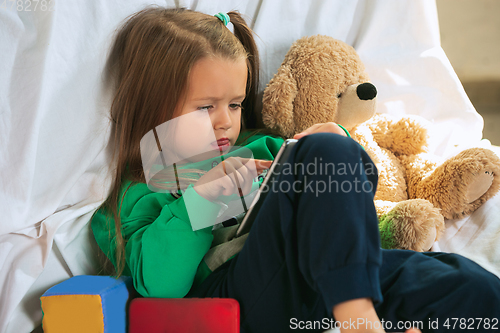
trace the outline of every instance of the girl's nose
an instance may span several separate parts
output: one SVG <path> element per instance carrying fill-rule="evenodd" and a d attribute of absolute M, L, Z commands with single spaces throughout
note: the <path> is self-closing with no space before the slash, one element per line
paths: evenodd
<path fill-rule="evenodd" d="M 232 125 L 232 119 L 231 119 L 229 107 L 221 107 L 220 109 L 216 110 L 213 114 L 212 122 L 214 129 L 229 129 Z"/>

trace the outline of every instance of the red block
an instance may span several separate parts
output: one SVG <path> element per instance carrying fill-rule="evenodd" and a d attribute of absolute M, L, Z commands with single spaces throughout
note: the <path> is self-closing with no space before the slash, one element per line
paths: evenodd
<path fill-rule="evenodd" d="M 140 333 L 144 332 L 151 333 L 162 332 L 189 333 L 193 332 L 206 333 L 239 333 L 240 317 L 239 303 L 235 299 L 219 298 L 182 298 L 172 299 L 150 298 L 137 298 L 131 301 L 129 312 L 129 333 Z"/>

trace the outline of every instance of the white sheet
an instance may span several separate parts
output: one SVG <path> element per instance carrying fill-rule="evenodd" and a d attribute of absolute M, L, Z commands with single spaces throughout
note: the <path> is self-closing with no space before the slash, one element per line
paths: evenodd
<path fill-rule="evenodd" d="M 109 134 L 106 114 L 110 100 L 102 90 L 100 76 L 112 31 L 124 17 L 144 7 L 146 1 L 111 1 L 58 1 L 54 11 L 16 11 L 16 6 L 0 10 L 0 283 L 0 332 L 28 332 L 40 322 L 39 297 L 44 290 L 72 275 L 94 273 L 93 250 L 86 222 L 107 194 L 109 184 L 106 145 Z M 261 90 L 273 75 L 293 41 L 305 35 L 326 34 L 345 41 L 357 49 L 379 91 L 379 111 L 398 115 L 415 114 L 423 116 L 436 126 L 432 150 L 445 156 L 457 146 L 480 141 L 483 122 L 467 98 L 440 45 L 435 2 L 426 0 L 314 0 L 307 7 L 302 0 L 177 1 L 156 2 L 168 6 L 183 6 L 211 14 L 236 9 L 245 14 L 257 34 L 262 63 Z M 500 225 L 500 217 L 487 211 L 479 214 L 493 225 Z M 474 252 L 482 259 L 485 248 L 476 243 Z M 464 225 L 475 221 L 475 214 Z M 442 247 L 453 248 L 449 242 Z M 467 245 L 460 251 L 467 253 Z"/>

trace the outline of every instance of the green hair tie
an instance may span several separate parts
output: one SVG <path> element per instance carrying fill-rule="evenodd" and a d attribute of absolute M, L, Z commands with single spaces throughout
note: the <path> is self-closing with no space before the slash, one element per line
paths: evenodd
<path fill-rule="evenodd" d="M 230 18 L 227 13 L 226 13 L 218 12 L 220 13 L 213 15 L 216 17 L 221 20 L 224 24 L 226 27 L 229 22 L 230 22 Z"/>

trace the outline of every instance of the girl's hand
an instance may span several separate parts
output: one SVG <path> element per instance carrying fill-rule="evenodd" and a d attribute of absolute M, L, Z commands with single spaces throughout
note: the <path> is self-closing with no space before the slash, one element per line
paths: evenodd
<path fill-rule="evenodd" d="M 246 195 L 250 193 L 254 178 L 265 169 L 270 167 L 272 161 L 260 160 L 235 157 L 230 157 L 209 171 L 198 180 L 194 186 L 195 191 L 200 195 L 206 199 L 212 201 L 216 199 L 221 195 L 228 196 L 232 194 Z"/>
<path fill-rule="evenodd" d="M 297 140 L 307 135 L 315 133 L 332 133 L 347 136 L 343 129 L 335 123 L 333 122 L 329 122 L 325 123 L 322 123 L 316 124 L 310 127 L 304 131 L 295 135 L 292 139 L 297 139 Z"/>

